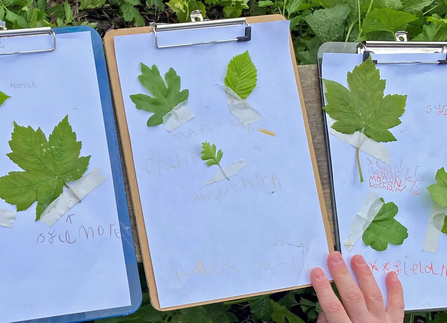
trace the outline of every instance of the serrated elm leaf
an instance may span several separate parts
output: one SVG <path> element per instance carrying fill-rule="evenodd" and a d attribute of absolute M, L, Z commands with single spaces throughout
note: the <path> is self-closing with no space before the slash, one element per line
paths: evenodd
<path fill-rule="evenodd" d="M 136 106 L 137 109 L 139 109 L 154 113 L 147 121 L 147 126 L 155 126 L 163 123 L 163 117 L 180 103 L 186 101 L 189 95 L 189 91 L 187 90 L 180 91 L 181 85 L 180 76 L 171 67 L 165 75 L 165 82 L 162 77 L 156 65 L 154 65 L 150 68 L 141 62 L 141 71 L 142 73 L 138 78 L 142 85 L 149 91 L 152 96 L 141 94 L 130 95 L 130 97 Z"/>
<path fill-rule="evenodd" d="M 362 237 L 364 244 L 378 251 L 382 251 L 386 250 L 389 244 L 400 245 L 408 236 L 408 229 L 396 220 L 394 218 L 398 212 L 398 208 L 392 201 L 387 203 L 383 204 L 381 208 L 373 220 L 363 233 Z"/>
<path fill-rule="evenodd" d="M 229 62 L 227 71 L 225 79 L 225 85 L 233 90 L 241 99 L 245 100 L 252 92 L 256 86 L 257 82 L 257 71 L 255 66 L 252 61 L 248 51 L 244 52 L 244 53 L 237 55 Z"/>
<path fill-rule="evenodd" d="M 35 130 L 29 126 L 24 127 L 14 123 L 14 129 L 9 144 L 12 152 L 6 155 L 24 171 L 14 171 L 0 178 L 0 197 L 10 204 L 16 205 L 18 211 L 26 210 L 37 200 L 36 215 L 36 222 L 42 213 L 62 192 L 64 186 L 73 181 L 80 179 L 87 169 L 90 157 L 79 157 L 82 144 L 77 141 L 75 133 L 70 126 L 67 115 L 54 129 L 50 136 L 48 141 L 40 128 Z"/>

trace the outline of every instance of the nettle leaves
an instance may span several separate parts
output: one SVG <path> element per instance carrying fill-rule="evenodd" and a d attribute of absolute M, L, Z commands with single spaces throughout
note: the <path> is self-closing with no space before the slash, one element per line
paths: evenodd
<path fill-rule="evenodd" d="M 147 120 L 147 126 L 156 126 L 163 123 L 163 117 L 175 107 L 179 104 L 187 100 L 190 92 L 187 89 L 180 91 L 181 85 L 181 80 L 174 69 L 172 67 L 165 75 L 165 79 L 162 78 L 156 65 L 152 65 L 151 68 L 142 63 L 141 64 L 141 71 L 142 73 L 138 78 L 141 83 L 152 95 L 139 94 L 131 95 L 130 98 L 135 104 L 137 109 L 145 110 L 154 114 Z"/>
<path fill-rule="evenodd" d="M 11 97 L 7 95 L 1 91 L 0 92 L 0 108 L 3 105 L 6 100 L 10 98 Z"/>
<path fill-rule="evenodd" d="M 323 80 L 326 91 L 325 95 L 327 103 L 324 109 L 331 118 L 336 120 L 332 126 L 333 129 L 344 134 L 354 134 L 357 130 L 376 142 L 387 142 L 396 141 L 395 137 L 388 129 L 395 127 L 401 123 L 400 118 L 405 111 L 406 99 L 407 95 L 388 95 L 384 96 L 386 81 L 380 78 L 380 73 L 370 57 L 366 61 L 354 68 L 353 72 L 348 72 L 347 77 L 349 89 L 334 81 L 327 80 Z M 363 181 L 358 155 L 358 147 L 357 149 L 357 159 L 361 181 Z"/>
<path fill-rule="evenodd" d="M 392 202 L 387 203 L 383 204 L 379 211 L 362 235 L 363 242 L 368 246 L 378 251 L 382 251 L 387 250 L 388 244 L 401 245 L 408 236 L 408 229 L 394 218 L 398 212 L 398 206 Z M 381 199 L 383 203 L 385 201 Z"/>
<path fill-rule="evenodd" d="M 69 188 L 67 184 L 81 178 L 86 171 L 89 164 L 90 156 L 79 157 L 82 143 L 76 140 L 76 135 L 68 121 L 67 115 L 53 130 L 48 140 L 40 128 L 35 130 L 29 126 L 25 127 L 14 123 L 14 128 L 9 145 L 12 151 L 6 155 L 24 171 L 10 171 L 7 176 L 0 177 L 0 197 L 10 204 L 17 206 L 17 211 L 22 211 L 27 209 L 37 200 L 36 215 L 36 222 L 40 219 L 42 213 L 63 191 L 63 187 Z"/>
<path fill-rule="evenodd" d="M 248 51 L 245 52 L 234 57 L 229 63 L 227 71 L 225 78 L 225 85 L 230 88 L 244 101 L 253 91 L 257 84 L 257 70 L 255 66 L 252 61 Z"/>

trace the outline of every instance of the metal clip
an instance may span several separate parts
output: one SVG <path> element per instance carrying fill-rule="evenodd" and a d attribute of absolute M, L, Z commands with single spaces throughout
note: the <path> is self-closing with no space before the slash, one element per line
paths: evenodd
<path fill-rule="evenodd" d="M 245 18 L 240 18 L 220 20 L 207 21 L 203 21 L 203 16 L 201 21 L 190 22 L 188 23 L 166 24 L 155 24 L 153 27 L 154 36 L 155 40 L 155 44 L 158 49 L 179 47 L 203 44 L 213 44 L 231 42 L 245 42 L 251 40 L 251 26 L 246 22 Z M 234 38 L 221 40 L 216 40 L 206 41 L 191 43 L 187 43 L 168 45 L 159 45 L 158 37 L 161 32 L 172 31 L 184 30 L 197 29 L 202 29 L 220 27 L 225 27 L 234 26 L 236 25 L 245 25 L 245 34 L 242 36 L 238 36 Z M 191 15 L 191 20 L 193 17 L 194 11 Z"/>
<path fill-rule="evenodd" d="M 10 30 L 6 30 L 5 26 L 4 30 L 0 30 L 0 38 L 20 38 L 24 37 L 43 36 L 45 35 L 52 36 L 53 40 L 53 46 L 47 49 L 29 50 L 22 51 L 6 52 L 4 53 L 0 52 L 0 55 L 23 54 L 34 53 L 54 51 L 56 48 L 56 36 L 53 30 L 49 27 L 34 28 L 28 29 Z"/>
<path fill-rule="evenodd" d="M 201 15 L 201 10 L 195 10 L 191 12 L 190 16 L 191 22 L 195 22 L 202 21 L 204 20 L 202 14 Z"/>

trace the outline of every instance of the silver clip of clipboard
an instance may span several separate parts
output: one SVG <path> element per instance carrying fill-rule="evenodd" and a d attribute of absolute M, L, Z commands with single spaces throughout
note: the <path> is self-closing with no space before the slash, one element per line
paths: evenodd
<path fill-rule="evenodd" d="M 251 40 L 251 27 L 244 18 L 233 18 L 235 19 L 211 20 L 210 21 L 204 20 L 200 20 L 186 23 L 168 24 L 154 24 L 153 29 L 155 41 L 155 44 L 158 49 L 179 47 L 195 45 L 210 44 L 214 44 L 232 42 L 246 42 Z M 234 37 L 234 38 L 215 40 L 187 43 L 176 44 L 168 45 L 160 45 L 159 40 L 160 34 L 164 32 L 184 30 L 201 29 L 236 26 L 237 25 L 245 25 L 244 35 Z"/>
<path fill-rule="evenodd" d="M 447 64 L 447 42 L 425 42 L 407 41 L 407 32 L 397 32 L 395 35 L 397 41 L 365 41 L 359 44 L 357 48 L 357 53 L 363 54 L 363 60 L 365 60 L 372 54 L 412 54 L 419 53 L 419 54 L 426 53 L 446 53 L 446 58 L 441 60 L 433 61 L 386 61 L 372 60 L 376 64 L 387 65 L 398 64 L 425 64 L 440 65 Z"/>
<path fill-rule="evenodd" d="M 56 36 L 54 32 L 51 27 L 45 27 L 25 29 L 8 30 L 4 22 L 0 21 L 0 40 L 3 38 L 17 38 L 28 37 L 43 36 L 47 35 L 52 37 L 52 45 L 48 48 L 32 50 L 28 50 L 5 52 L 0 52 L 0 55 L 24 54 L 33 53 L 48 52 L 56 50 Z"/>

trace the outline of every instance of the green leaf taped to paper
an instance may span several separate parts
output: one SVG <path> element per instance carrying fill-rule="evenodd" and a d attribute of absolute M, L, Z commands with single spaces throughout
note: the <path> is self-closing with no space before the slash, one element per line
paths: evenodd
<path fill-rule="evenodd" d="M 202 144 L 201 159 L 205 161 L 208 166 L 216 165 L 220 166 L 220 162 L 223 156 L 223 152 L 219 149 L 220 150 L 216 151 L 217 149 L 215 144 L 211 144 L 207 142 L 203 142 Z"/>
<path fill-rule="evenodd" d="M 326 91 L 325 96 L 328 104 L 323 108 L 330 117 L 337 121 L 331 126 L 335 130 L 345 134 L 352 134 L 357 131 L 361 132 L 368 137 L 377 142 L 385 142 L 396 141 L 395 137 L 388 129 L 395 127 L 401 123 L 400 118 L 405 111 L 406 99 L 407 95 L 388 95 L 384 96 L 386 81 L 380 78 L 379 70 L 378 70 L 370 57 L 364 62 L 354 68 L 353 72 L 348 72 L 347 79 L 349 89 L 336 82 L 328 80 L 323 80 Z"/>
<path fill-rule="evenodd" d="M 447 173 L 444 168 L 440 168 L 437 172 L 435 178 L 437 182 L 436 184 L 433 184 L 428 187 L 427 188 L 433 200 L 441 206 L 443 207 L 447 207 Z"/>
<path fill-rule="evenodd" d="M 225 85 L 233 90 L 241 99 L 245 100 L 252 92 L 256 86 L 257 82 L 257 70 L 255 66 L 252 61 L 248 51 L 243 53 L 236 56 L 230 61 L 225 79 Z"/>
<path fill-rule="evenodd" d="M 161 76 L 157 66 L 154 65 L 150 68 L 141 62 L 141 71 L 142 73 L 138 78 L 141 83 L 152 95 L 139 94 L 131 95 L 130 98 L 135 104 L 137 109 L 145 110 L 154 114 L 147 120 L 147 126 L 156 126 L 163 123 L 163 117 L 175 107 L 182 102 L 188 100 L 189 92 L 187 89 L 180 91 L 181 85 L 181 80 L 174 69 L 172 67 L 165 75 L 165 81 Z"/>
<path fill-rule="evenodd" d="M 388 202 L 383 205 L 373 220 L 363 233 L 362 239 L 365 244 L 378 251 L 382 251 L 386 250 L 389 244 L 400 245 L 408 236 L 408 229 L 396 220 L 394 218 L 398 212 L 398 207 L 392 202 Z M 383 203 L 385 201 L 381 199 Z"/>
<path fill-rule="evenodd" d="M 7 95 L 1 91 L 0 92 L 0 106 L 2 106 L 6 100 L 10 98 L 11 97 Z"/>
<path fill-rule="evenodd" d="M 22 211 L 27 209 L 37 200 L 36 215 L 36 221 L 40 219 L 42 213 L 63 191 L 64 186 L 81 178 L 87 169 L 91 156 L 79 157 L 82 143 L 76 140 L 76 136 L 66 116 L 54 129 L 48 140 L 40 128 L 35 130 L 29 126 L 23 127 L 14 122 L 14 128 L 9 145 L 12 151 L 6 155 L 24 171 L 13 171 L 0 178 L 0 197 L 10 204 L 17 206 L 17 211 Z"/>

